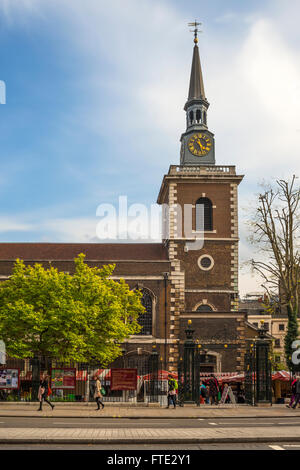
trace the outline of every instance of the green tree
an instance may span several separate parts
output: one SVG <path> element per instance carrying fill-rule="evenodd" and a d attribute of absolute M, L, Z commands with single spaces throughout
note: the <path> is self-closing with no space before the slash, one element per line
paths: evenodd
<path fill-rule="evenodd" d="M 5 341 L 7 353 L 10 357 L 25 358 L 44 356 L 52 357 L 62 361 L 85 361 L 96 360 L 105 366 L 115 360 L 121 353 L 120 343 L 130 336 L 140 331 L 141 327 L 136 319 L 145 311 L 141 303 L 141 293 L 130 289 L 123 279 L 118 282 L 110 279 L 116 265 L 106 265 L 101 268 L 91 268 L 84 261 L 85 256 L 81 253 L 75 260 L 75 271 L 73 275 L 60 271 L 52 267 L 45 269 L 41 264 L 27 265 L 21 260 L 16 261 L 12 275 L 8 280 L 0 284 L 0 339 Z"/>
<path fill-rule="evenodd" d="M 269 298 L 274 300 L 266 307 L 269 312 L 277 310 L 287 312 L 288 320 L 288 326 L 285 341 L 285 354 L 288 366 L 293 369 L 291 358 L 293 350 L 292 343 L 298 336 L 298 325 L 300 273 L 300 218 L 299 214 L 300 198 L 300 188 L 296 186 L 296 178 L 294 175 L 291 181 L 280 180 L 276 182 L 276 188 L 268 187 L 263 193 L 259 195 L 256 210 L 251 222 L 252 232 L 250 239 L 260 250 L 260 259 L 252 259 L 251 263 L 254 270 L 260 274 L 263 279 L 262 287 L 266 288 Z"/>

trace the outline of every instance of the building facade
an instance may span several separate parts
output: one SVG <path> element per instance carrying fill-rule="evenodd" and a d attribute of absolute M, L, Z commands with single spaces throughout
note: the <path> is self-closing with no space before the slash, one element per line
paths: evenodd
<path fill-rule="evenodd" d="M 215 162 L 215 146 L 214 135 L 208 128 L 208 111 L 209 105 L 205 92 L 196 31 L 194 45 L 188 98 L 184 108 L 186 115 L 186 128 L 181 137 L 180 165 L 172 164 L 163 178 L 157 201 L 162 207 L 164 232 L 162 243 L 92 243 L 88 244 L 50 243 L 0 243 L 0 279 L 7 279 L 11 273 L 15 258 L 20 258 L 29 263 L 41 262 L 45 267 L 53 266 L 61 270 L 72 273 L 74 268 L 73 259 L 80 253 L 84 253 L 89 266 L 99 266 L 109 263 L 116 263 L 116 268 L 113 277 L 117 279 L 124 278 L 132 289 L 138 288 L 143 291 L 143 304 L 147 312 L 141 317 L 142 331 L 124 344 L 124 355 L 128 360 L 127 365 L 132 366 L 137 357 L 150 355 L 154 344 L 165 368 L 175 371 L 180 360 L 188 320 L 192 320 L 192 326 L 195 331 L 194 337 L 206 355 L 205 370 L 213 372 L 242 371 L 246 330 L 245 313 L 239 311 L 238 300 L 238 186 L 244 177 L 237 174 L 234 165 L 218 166 Z"/>

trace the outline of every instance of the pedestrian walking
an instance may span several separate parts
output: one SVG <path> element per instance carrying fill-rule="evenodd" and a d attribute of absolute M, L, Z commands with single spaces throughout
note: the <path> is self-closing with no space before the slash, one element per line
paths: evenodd
<path fill-rule="evenodd" d="M 211 400 L 211 405 L 215 404 L 214 403 L 218 405 L 218 400 L 219 386 L 218 382 L 216 378 L 212 373 L 211 376 L 209 380 L 209 396 Z"/>
<path fill-rule="evenodd" d="M 101 404 L 103 410 L 104 407 L 104 404 L 102 400 L 103 396 L 101 390 L 101 383 L 98 375 L 94 377 L 95 383 L 95 388 L 94 397 L 96 400 L 97 405 L 97 409 L 95 410 L 99 410 Z"/>
<path fill-rule="evenodd" d="M 297 405 L 300 401 L 300 380 L 298 377 L 296 384 L 296 389 L 295 400 L 293 405 L 292 408 L 295 409 Z"/>
<path fill-rule="evenodd" d="M 297 379 L 295 375 L 294 375 L 292 379 L 291 386 L 291 397 L 290 401 L 288 405 L 285 405 L 289 408 L 291 408 L 295 400 L 296 392 L 296 387 Z"/>
<path fill-rule="evenodd" d="M 200 403 L 203 404 L 206 402 L 207 396 L 207 389 L 203 381 L 200 381 Z"/>
<path fill-rule="evenodd" d="M 171 374 L 169 374 L 168 377 L 168 396 L 167 394 L 168 403 L 166 408 L 169 408 L 170 404 L 172 403 L 174 407 L 175 410 L 176 406 L 176 393 L 178 388 L 178 384 L 176 380 L 173 378 Z"/>
<path fill-rule="evenodd" d="M 54 409 L 54 405 L 47 399 L 48 395 L 50 395 L 51 392 L 49 384 L 49 376 L 46 374 L 45 374 L 40 382 L 40 384 L 38 392 L 38 399 L 40 403 L 40 407 L 39 407 L 38 411 L 42 411 L 42 404 L 44 400 L 50 407 L 51 405 L 52 410 Z"/>

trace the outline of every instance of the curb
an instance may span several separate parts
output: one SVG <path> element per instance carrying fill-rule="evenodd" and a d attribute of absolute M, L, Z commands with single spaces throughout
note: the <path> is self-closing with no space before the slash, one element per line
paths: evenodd
<path fill-rule="evenodd" d="M 130 438 L 118 439 L 81 439 L 83 438 L 75 439 L 4 439 L 0 439 L 0 444 L 57 444 L 69 445 L 107 444 L 133 444 L 135 445 L 146 444 L 150 445 L 155 444 L 193 444 L 236 443 L 264 443 L 287 442 L 300 442 L 300 437 L 292 437 L 288 438 L 283 436 L 281 437 L 249 437 L 229 438 L 231 437 L 221 438 L 218 437 L 205 439 L 199 438 L 192 438 L 167 440 L 163 438 L 143 439 Z"/>
<path fill-rule="evenodd" d="M 300 419 L 300 414 L 295 415 L 290 414 L 286 415 L 272 415 L 266 416 L 256 415 L 238 416 L 240 415 L 232 416 L 205 416 L 201 415 L 197 416 L 157 416 L 131 416 L 107 415 L 103 416 L 98 414 L 97 416 L 91 415 L 82 416 L 66 415 L 35 415 L 31 414 L 25 415 L 4 415 L 0 414 L 0 418 L 40 418 L 73 419 L 126 419 L 130 420 L 151 419 L 168 419 L 172 420 L 175 419 L 179 420 L 190 419 L 205 419 L 209 420 L 214 419 L 283 419 L 288 418 L 299 417 Z"/>

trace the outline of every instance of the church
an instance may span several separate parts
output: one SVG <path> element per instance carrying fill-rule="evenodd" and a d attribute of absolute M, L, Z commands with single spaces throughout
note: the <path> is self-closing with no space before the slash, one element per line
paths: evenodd
<path fill-rule="evenodd" d="M 186 336 L 185 331 L 188 324 L 194 331 L 194 337 L 204 354 L 201 369 L 206 372 L 242 372 L 246 337 L 246 314 L 238 311 L 238 186 L 244 177 L 236 173 L 235 165 L 217 166 L 215 159 L 215 139 L 208 125 L 208 113 L 209 103 L 205 94 L 196 27 L 195 32 L 188 96 L 184 109 L 186 116 L 186 128 L 181 137 L 180 163 L 174 162 L 163 177 L 157 201 L 162 208 L 164 230 L 161 243 L 0 243 L 0 279 L 5 280 L 10 276 L 16 257 L 28 264 L 41 263 L 46 269 L 50 264 L 60 270 L 72 273 L 74 269 L 74 258 L 80 253 L 85 253 L 86 261 L 91 267 L 111 263 L 117 264 L 112 278 L 117 280 L 123 278 L 132 289 L 139 288 L 143 293 L 142 301 L 146 313 L 140 317 L 141 331 L 123 344 L 123 355 L 129 367 L 134 367 L 140 357 L 148 357 L 155 347 L 165 370 L 176 371 Z"/>

